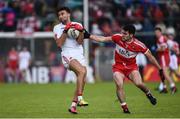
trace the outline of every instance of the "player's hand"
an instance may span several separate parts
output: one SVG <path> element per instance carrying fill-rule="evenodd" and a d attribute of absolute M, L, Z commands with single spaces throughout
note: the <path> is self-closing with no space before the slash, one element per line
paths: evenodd
<path fill-rule="evenodd" d="M 90 37 L 91 34 L 85 29 L 83 30 L 84 34 L 84 37 L 85 39 Z"/>
<path fill-rule="evenodd" d="M 70 22 L 67 24 L 66 25 L 63 32 L 66 33 L 68 33 L 66 32 L 70 29 L 68 28 L 71 28 L 73 24 Z"/>
<path fill-rule="evenodd" d="M 79 31 L 82 32 L 84 28 L 80 25 L 78 24 L 74 24 L 70 26 L 73 28 L 74 28 Z"/>
<path fill-rule="evenodd" d="M 166 81 L 165 80 L 165 77 L 163 71 L 163 69 L 160 69 L 159 72 L 160 77 L 162 82 Z"/>

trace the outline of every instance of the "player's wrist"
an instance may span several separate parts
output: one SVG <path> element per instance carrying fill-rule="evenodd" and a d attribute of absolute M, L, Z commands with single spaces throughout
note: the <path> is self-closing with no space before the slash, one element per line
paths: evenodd
<path fill-rule="evenodd" d="M 63 33 L 67 34 L 68 30 L 63 30 Z"/>
<path fill-rule="evenodd" d="M 86 29 L 83 30 L 84 34 L 84 38 L 90 38 L 91 33 L 90 35 L 90 33 L 86 31 Z"/>

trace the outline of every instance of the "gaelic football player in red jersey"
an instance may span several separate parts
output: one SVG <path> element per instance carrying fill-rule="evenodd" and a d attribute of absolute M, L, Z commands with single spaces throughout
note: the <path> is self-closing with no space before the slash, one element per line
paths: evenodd
<path fill-rule="evenodd" d="M 126 103 L 125 97 L 125 93 L 123 87 L 123 85 L 125 77 L 126 77 L 132 81 L 137 87 L 143 91 L 149 100 L 150 100 L 151 104 L 156 105 L 156 99 L 142 81 L 142 79 L 138 70 L 138 67 L 136 63 L 136 56 L 139 52 L 144 53 L 153 64 L 158 68 L 161 73 L 159 74 L 163 75 L 161 66 L 159 65 L 157 61 L 151 53 L 149 49 L 141 42 L 134 37 L 135 31 L 135 27 L 132 25 L 128 25 L 124 26 L 121 33 L 120 34 L 116 34 L 108 37 L 98 36 L 90 34 L 86 31 L 84 32 L 84 36 L 85 38 L 89 38 L 93 40 L 102 42 L 109 41 L 113 41 L 116 45 L 114 52 L 115 53 L 114 57 L 115 61 L 115 63 L 112 67 L 114 80 L 116 85 L 116 90 L 117 96 L 121 104 L 122 110 L 123 108 L 124 113 L 130 113 L 130 112 Z"/>
<path fill-rule="evenodd" d="M 8 60 L 7 64 L 8 62 L 8 67 L 10 70 L 13 80 L 13 82 L 18 82 L 19 81 L 18 78 L 18 62 L 19 60 L 18 53 L 14 47 L 12 47 L 8 54 Z"/>
<path fill-rule="evenodd" d="M 171 78 L 170 77 L 168 73 L 170 61 L 170 54 L 167 42 L 167 37 L 162 34 L 162 32 L 161 28 L 157 27 L 155 29 L 155 34 L 157 38 L 157 50 L 158 58 L 160 62 L 161 67 L 163 68 L 163 72 L 165 77 L 169 83 L 170 85 L 172 95 L 173 94 L 177 91 L 175 84 Z M 167 93 L 167 89 L 165 83 L 162 82 L 160 85 L 160 87 L 163 87 L 160 90 L 161 93 Z"/>

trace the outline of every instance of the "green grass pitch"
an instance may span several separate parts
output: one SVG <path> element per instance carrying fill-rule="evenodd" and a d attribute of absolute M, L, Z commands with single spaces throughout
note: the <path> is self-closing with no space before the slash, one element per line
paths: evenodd
<path fill-rule="evenodd" d="M 71 114 L 67 111 L 70 105 L 75 87 L 75 84 L 46 84 L 42 85 L 38 84 L 34 84 L 30 85 L 26 84 L 0 84 L 0 118 L 5 117 L 12 118 L 10 117 L 21 118 L 19 117 L 27 118 L 31 118 L 35 117 L 40 118 L 97 118 L 140 118 L 138 117 L 145 118 L 175 118 L 173 117 L 180 118 L 180 92 L 175 93 L 177 94 L 171 95 L 170 93 L 166 94 L 160 94 L 153 89 L 159 84 L 155 83 L 149 83 L 146 85 L 150 88 L 157 99 L 158 102 L 156 106 L 152 106 L 149 101 L 144 94 L 131 83 L 125 83 L 126 98 L 131 114 L 126 114 L 122 113 L 122 111 L 120 107 L 119 102 L 115 101 L 117 99 L 115 93 L 115 86 L 113 82 L 105 82 L 107 83 L 87 84 L 85 88 L 84 97 L 89 103 L 89 107 L 78 107 L 79 114 L 75 115 Z M 176 83 L 179 90 L 180 90 L 180 83 Z"/>

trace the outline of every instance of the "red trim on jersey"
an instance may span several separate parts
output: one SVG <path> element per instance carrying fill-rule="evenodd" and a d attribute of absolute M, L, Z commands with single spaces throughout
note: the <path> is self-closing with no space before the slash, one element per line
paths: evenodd
<path fill-rule="evenodd" d="M 65 62 L 68 63 L 69 63 L 69 59 L 67 57 L 63 56 L 62 56 Z"/>

